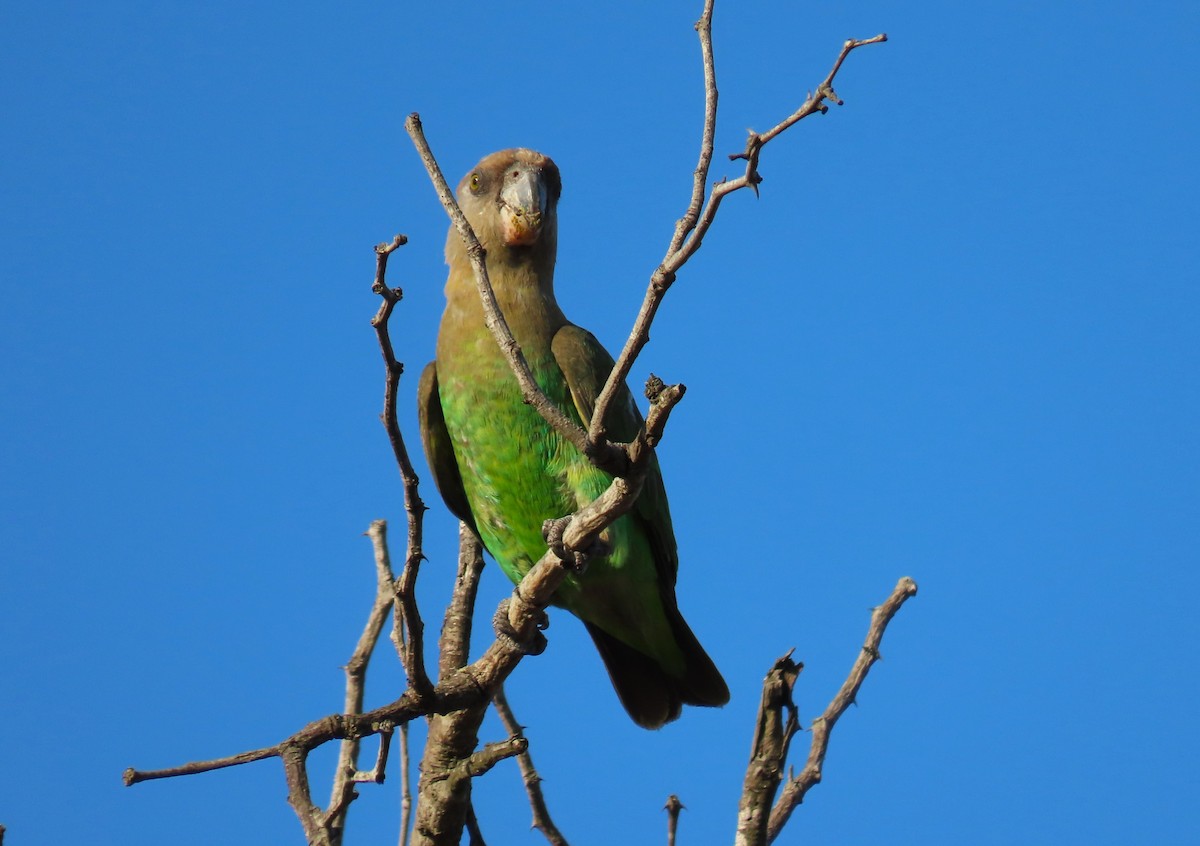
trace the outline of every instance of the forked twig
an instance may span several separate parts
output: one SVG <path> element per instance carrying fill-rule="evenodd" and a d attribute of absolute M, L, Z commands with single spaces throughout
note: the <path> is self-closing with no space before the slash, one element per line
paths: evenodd
<path fill-rule="evenodd" d="M 772 809 L 771 804 L 782 777 L 791 740 L 800 728 L 791 691 L 803 666 L 792 660 L 790 652 L 777 661 L 765 679 L 743 794 L 740 801 L 735 846 L 764 846 L 775 839 L 809 788 L 821 780 L 821 768 L 828 748 L 829 736 L 834 724 L 853 702 L 872 665 L 879 659 L 879 646 L 888 624 L 905 601 L 917 594 L 917 585 L 910 577 L 903 577 L 884 603 L 875 608 L 863 647 L 848 677 L 822 715 L 813 721 L 811 746 L 806 765 L 799 775 L 791 778 Z"/>
<path fill-rule="evenodd" d="M 694 172 L 691 200 L 685 214 L 677 223 L 666 256 L 653 272 L 633 328 L 604 388 L 597 399 L 588 431 L 588 439 L 594 442 L 603 439 L 606 414 L 620 386 L 628 377 L 635 360 L 649 340 L 650 326 L 667 291 L 673 283 L 678 272 L 699 248 L 713 222 L 723 197 L 748 186 L 757 192 L 757 185 L 762 181 L 757 170 L 759 152 L 764 145 L 786 129 L 813 113 L 828 111 L 823 102 L 829 98 L 841 105 L 832 88 L 833 81 L 849 53 L 858 47 L 887 41 L 885 33 L 861 41 L 850 40 L 845 43 L 829 74 L 798 110 L 766 133 L 751 133 L 746 152 L 731 155 L 730 159 L 747 158 L 745 174 L 730 181 L 722 180 L 712 185 L 706 205 L 700 202 L 708 176 L 713 150 L 718 96 L 711 33 L 713 0 L 706 0 L 703 15 L 695 26 L 700 39 L 705 82 L 705 113 L 699 162 Z"/>
<path fill-rule="evenodd" d="M 881 659 L 879 648 L 885 631 L 890 621 L 907 600 L 917 595 L 918 587 L 911 577 L 902 577 L 886 600 L 873 610 L 871 622 L 862 648 L 845 682 L 822 714 L 814 720 L 811 727 L 812 737 L 810 751 L 805 766 L 798 776 L 789 779 L 771 812 L 767 832 L 767 843 L 774 841 L 792 813 L 812 786 L 821 781 L 821 769 L 827 752 L 830 734 L 837 721 L 855 701 L 859 690 L 872 666 Z"/>
<path fill-rule="evenodd" d="M 424 664 L 423 625 L 415 597 L 415 587 L 420 564 L 423 559 L 423 515 L 427 509 L 418 492 L 419 482 L 398 424 L 396 398 L 399 380 L 404 368 L 394 355 L 388 326 L 392 311 L 403 295 L 401 287 L 389 288 L 385 281 L 386 266 L 389 254 L 407 242 L 406 236 L 397 235 L 391 243 L 376 245 L 377 269 L 372 290 L 384 299 L 371 323 L 376 332 L 386 369 L 384 409 L 381 415 L 401 475 L 408 523 L 407 551 L 400 577 L 396 582 L 396 597 L 406 633 L 402 662 L 411 684 L 418 694 L 427 694 L 433 689 Z"/>
<path fill-rule="evenodd" d="M 376 569 L 376 596 L 366 624 L 350 659 L 344 667 L 347 679 L 344 713 L 359 713 L 363 710 L 366 672 L 372 655 L 394 603 L 394 575 L 391 569 L 386 543 L 386 520 L 373 521 L 366 534 L 372 539 Z M 369 775 L 357 771 L 357 763 L 360 743 L 356 737 L 342 741 L 329 806 L 330 825 L 336 830 L 341 829 L 344 822 L 344 810 L 356 795 L 353 784 L 368 781 L 383 782 L 390 732 L 381 736 L 380 754 L 375 766 Z"/>

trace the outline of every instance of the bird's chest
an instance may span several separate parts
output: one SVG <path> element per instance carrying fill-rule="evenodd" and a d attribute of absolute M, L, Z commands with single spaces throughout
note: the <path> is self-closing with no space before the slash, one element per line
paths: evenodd
<path fill-rule="evenodd" d="M 587 496 L 579 487 L 579 473 L 588 465 L 569 442 L 564 441 L 532 407 L 523 403 L 517 381 L 486 327 L 482 332 L 460 333 L 451 339 L 454 346 L 445 348 L 439 338 L 438 361 L 439 390 L 444 415 L 470 506 L 486 545 L 503 565 L 519 566 L 518 561 L 539 554 L 544 545 L 540 531 L 543 521 L 573 512 Z M 553 357 L 548 343 L 535 338 L 521 339 L 523 351 L 538 384 L 548 398 L 574 418 L 575 413 L 566 382 Z"/>

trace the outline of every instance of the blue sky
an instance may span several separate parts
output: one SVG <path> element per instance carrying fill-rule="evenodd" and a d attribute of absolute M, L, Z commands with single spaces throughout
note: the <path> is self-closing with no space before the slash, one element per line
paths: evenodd
<path fill-rule="evenodd" d="M 789 647 L 807 664 L 797 690 L 804 724 L 822 709 L 852 664 L 872 607 L 906 574 L 922 589 L 894 622 L 858 704 L 836 727 L 824 773 L 779 843 L 1196 843 L 1196 626 L 1200 380 L 1198 286 L 1200 15 L 1194 3 L 742 3 L 717 6 L 718 155 L 790 112 L 827 71 L 843 39 L 887 32 L 891 41 L 853 54 L 838 80 L 846 106 L 798 125 L 764 152 L 762 198 L 736 194 L 669 296 L 633 380 L 652 372 L 690 387 L 659 450 L 681 547 L 680 605 L 731 683 L 732 703 L 647 734 L 625 718 L 580 625 L 556 613 L 547 654 L 523 663 L 509 686 L 559 825 L 572 842 L 663 842 L 667 794 L 683 797 L 682 843 L 731 840 L 761 677 Z M 400 487 L 378 415 L 383 374 L 371 327 L 373 244 L 404 231 L 411 243 L 392 259 L 392 281 L 407 293 L 393 320 L 407 436 L 415 449 L 414 374 L 430 358 L 442 300 L 445 219 L 401 124 L 416 110 L 451 180 L 491 150 L 523 144 L 553 155 L 563 171 L 558 291 L 567 314 L 617 348 L 687 199 L 703 103 L 694 22 L 701 4 L 503 5 L 44 3 L 0 8 L 0 396 L 0 673 L 0 819 L 14 844 L 300 842 L 276 762 L 125 789 L 119 774 L 265 746 L 341 706 L 342 672 L 373 595 L 368 522 L 403 519 Z M 476 785 L 479 819 L 491 843 L 539 843 L 511 761 Z M 434 632 L 453 575 L 454 522 L 434 508 L 420 596 Z M 349 843 L 392 842 L 398 819 L 398 778 L 355 802 Z M 396 697 L 402 678 L 385 650 L 368 684 L 372 706 Z M 479 603 L 483 620 L 509 588 L 490 567 Z"/>

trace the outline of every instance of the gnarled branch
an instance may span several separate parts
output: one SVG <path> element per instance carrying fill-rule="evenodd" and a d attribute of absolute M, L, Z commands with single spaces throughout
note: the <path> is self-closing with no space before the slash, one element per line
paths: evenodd
<path fill-rule="evenodd" d="M 739 807 L 736 846 L 765 846 L 776 838 L 793 811 L 801 802 L 807 790 L 821 780 L 821 771 L 833 725 L 853 702 L 872 665 L 880 658 L 879 647 L 886 627 L 904 602 L 917 594 L 917 585 L 910 577 L 903 577 L 883 604 L 875 608 L 863 647 L 847 679 L 823 713 L 813 723 L 810 751 L 804 768 L 798 776 L 790 778 L 774 807 L 770 806 L 781 780 L 791 740 L 800 728 L 791 692 L 803 665 L 791 660 L 791 651 L 777 661 L 765 679 L 751 754 Z"/>
<path fill-rule="evenodd" d="M 881 659 L 879 647 L 888 624 L 903 604 L 918 593 L 917 583 L 911 577 L 902 577 L 883 604 L 873 610 L 871 622 L 862 648 L 845 682 L 822 714 L 813 721 L 810 752 L 805 765 L 800 774 L 789 780 L 771 812 L 767 833 L 767 843 L 773 841 L 810 788 L 821 780 L 821 771 L 828 747 L 830 733 L 837 721 L 855 700 L 858 692 L 872 666 Z"/>

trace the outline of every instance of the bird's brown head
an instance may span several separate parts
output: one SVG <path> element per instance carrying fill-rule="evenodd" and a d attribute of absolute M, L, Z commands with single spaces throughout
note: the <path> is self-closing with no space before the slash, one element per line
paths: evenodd
<path fill-rule="evenodd" d="M 460 181 L 457 191 L 458 202 L 480 241 L 491 257 L 499 258 L 499 252 L 512 251 L 514 259 L 527 253 L 529 259 L 538 254 L 553 261 L 557 231 L 556 208 L 561 191 L 561 180 L 558 168 L 550 158 L 530 149 L 516 148 L 493 153 L 482 160 Z M 458 251 L 455 242 L 461 240 L 452 226 L 447 245 L 448 258 Z"/>

